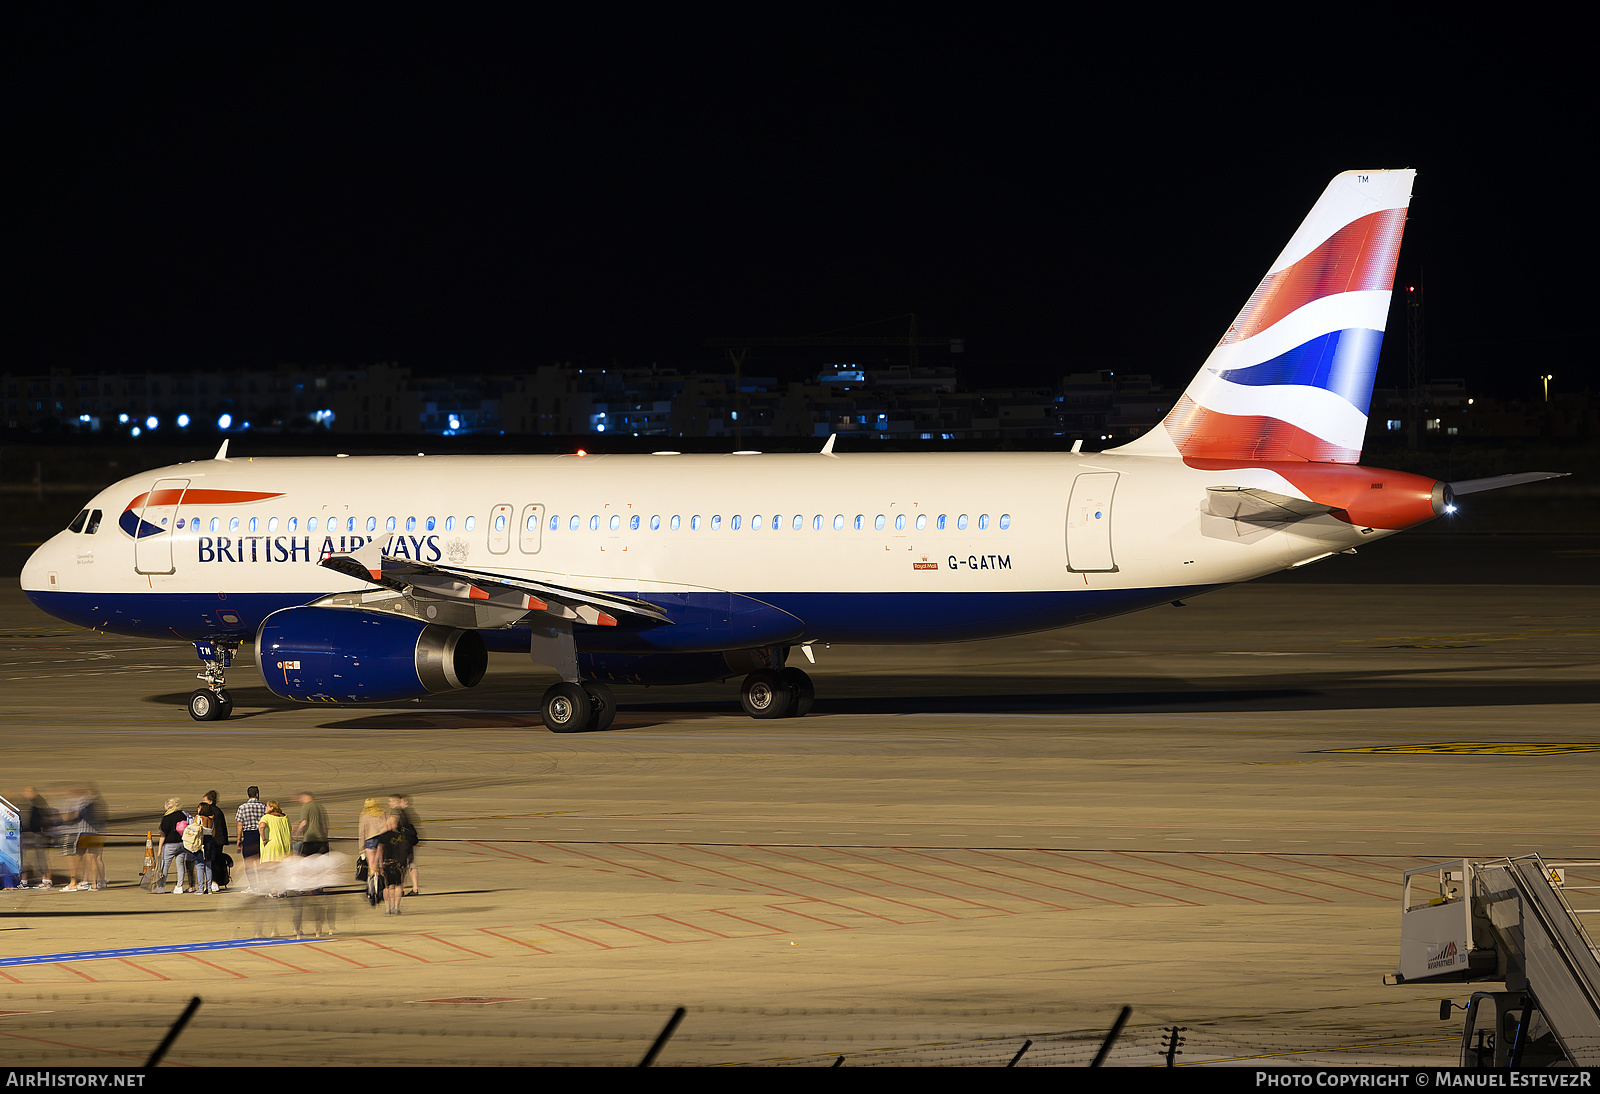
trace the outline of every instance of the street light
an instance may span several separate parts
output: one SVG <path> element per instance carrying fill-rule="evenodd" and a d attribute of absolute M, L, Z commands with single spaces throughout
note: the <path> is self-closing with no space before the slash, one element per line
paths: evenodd
<path fill-rule="evenodd" d="M 1553 375 L 1545 374 L 1540 376 L 1543 386 L 1544 401 L 1548 402 L 1549 392 L 1549 382 L 1553 379 Z"/>

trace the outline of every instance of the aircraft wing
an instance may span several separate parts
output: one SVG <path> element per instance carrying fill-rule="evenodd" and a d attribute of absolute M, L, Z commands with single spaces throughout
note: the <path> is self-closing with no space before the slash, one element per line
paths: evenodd
<path fill-rule="evenodd" d="M 1261 489 L 1232 486 L 1207 487 L 1207 510 L 1214 515 L 1247 523 L 1266 524 L 1290 523 L 1330 512 L 1331 506 L 1279 494 Z"/>
<path fill-rule="evenodd" d="M 1535 472 L 1527 472 L 1454 482 L 1449 484 L 1451 491 L 1457 496 L 1497 489 L 1560 477 L 1566 477 L 1571 473 Z"/>
<path fill-rule="evenodd" d="M 599 626 L 616 626 L 623 617 L 656 624 L 670 624 L 674 621 L 658 607 L 638 599 L 453 566 L 444 566 L 381 554 L 375 542 L 354 552 L 332 553 L 318 562 L 321 566 L 386 589 L 390 596 L 359 595 L 359 606 L 390 611 L 453 626 L 478 629 L 507 627 L 531 615 L 543 615 Z M 325 599 L 330 606 L 347 606 L 345 593 Z"/>

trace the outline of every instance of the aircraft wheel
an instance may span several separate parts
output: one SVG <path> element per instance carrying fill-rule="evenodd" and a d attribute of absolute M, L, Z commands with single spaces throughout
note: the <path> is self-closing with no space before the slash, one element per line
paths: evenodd
<path fill-rule="evenodd" d="M 192 692 L 188 700 L 188 708 L 192 718 L 198 721 L 207 721 L 216 720 L 222 717 L 222 705 L 219 701 L 217 695 L 208 689 L 202 688 Z"/>
<path fill-rule="evenodd" d="M 759 719 L 783 718 L 795 705 L 795 693 L 789 684 L 776 673 L 762 670 L 749 674 L 743 682 L 741 690 L 741 703 L 747 715 Z"/>
<path fill-rule="evenodd" d="M 587 692 L 577 684 L 562 682 L 551 686 L 544 694 L 541 707 L 541 718 L 551 732 L 578 732 L 589 728 L 594 708 Z"/>
<path fill-rule="evenodd" d="M 217 696 L 221 708 L 220 712 L 217 716 L 219 720 L 224 720 L 229 718 L 234 708 L 234 702 L 230 693 L 225 689 L 219 689 Z"/>
<path fill-rule="evenodd" d="M 589 698 L 593 708 L 592 720 L 594 724 L 590 727 L 596 731 L 604 731 L 610 727 L 616 714 L 616 703 L 611 689 L 603 683 L 588 681 L 581 686 Z"/>
<path fill-rule="evenodd" d="M 782 678 L 794 692 L 795 698 L 789 717 L 802 717 L 809 713 L 814 701 L 814 688 L 811 678 L 802 670 L 793 667 L 783 669 Z"/>

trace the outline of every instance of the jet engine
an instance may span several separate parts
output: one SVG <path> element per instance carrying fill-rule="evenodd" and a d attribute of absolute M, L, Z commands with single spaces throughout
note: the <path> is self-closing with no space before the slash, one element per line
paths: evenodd
<path fill-rule="evenodd" d="M 420 697 L 426 694 L 472 687 L 481 682 L 487 667 L 487 647 L 478 632 L 428 623 L 401 616 L 361 610 L 300 606 L 275 611 L 264 620 L 257 634 L 258 661 L 267 687 L 278 696 L 298 701 L 353 703 L 386 702 Z"/>

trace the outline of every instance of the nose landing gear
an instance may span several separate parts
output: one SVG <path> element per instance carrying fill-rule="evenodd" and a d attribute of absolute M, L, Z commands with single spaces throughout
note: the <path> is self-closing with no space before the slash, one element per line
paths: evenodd
<path fill-rule="evenodd" d="M 191 693 L 188 700 L 189 713 L 197 721 L 224 720 L 230 716 L 234 706 L 232 697 L 225 687 L 225 671 L 232 663 L 233 657 L 242 644 L 238 639 L 196 640 L 195 646 L 203 668 L 197 676 L 205 685 Z"/>

